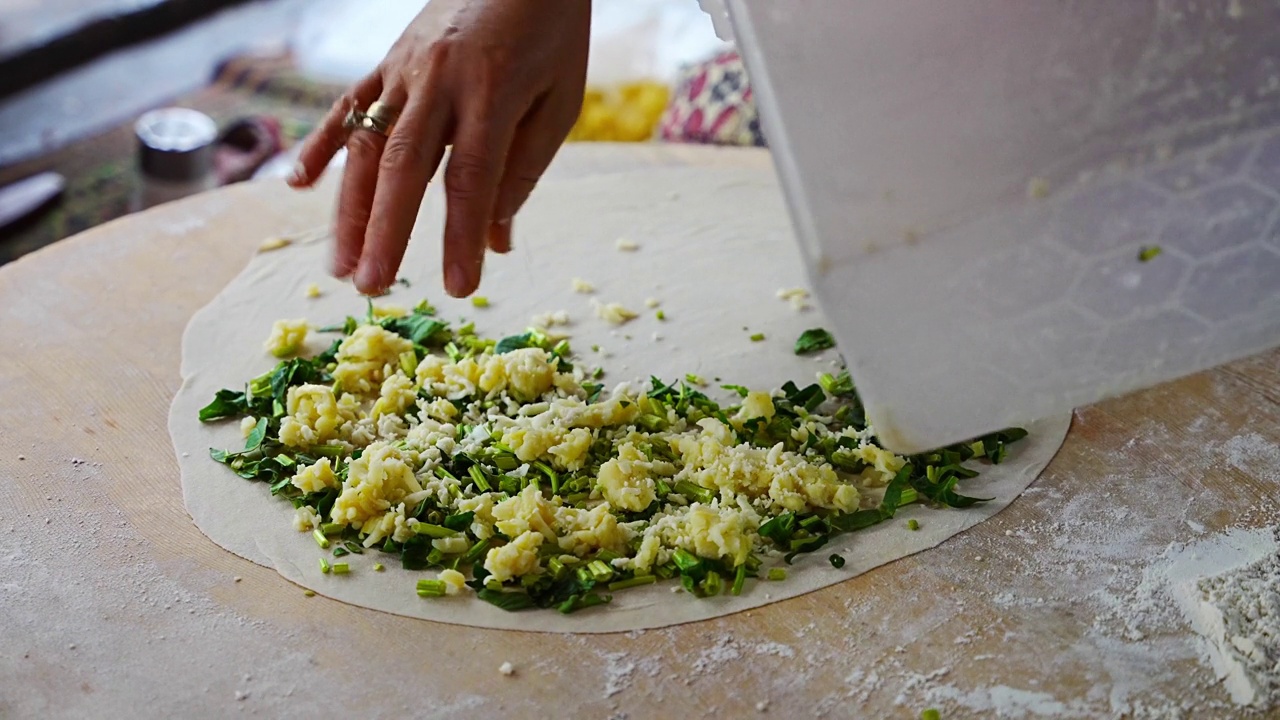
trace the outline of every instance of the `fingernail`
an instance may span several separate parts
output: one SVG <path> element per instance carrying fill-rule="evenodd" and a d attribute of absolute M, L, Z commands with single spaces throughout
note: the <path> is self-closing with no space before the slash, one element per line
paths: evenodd
<path fill-rule="evenodd" d="M 466 290 L 468 282 L 467 274 L 461 264 L 454 263 L 448 266 L 445 273 L 445 282 L 446 290 L 452 297 L 462 297 L 466 294 Z"/>
<path fill-rule="evenodd" d="M 304 166 L 301 162 L 296 162 L 291 173 L 285 181 L 290 185 L 296 186 L 306 182 L 306 170 Z"/>
<path fill-rule="evenodd" d="M 356 277 L 355 284 L 360 291 L 366 294 L 373 294 L 379 292 L 384 289 L 382 286 L 382 277 L 381 267 L 376 263 L 372 261 L 365 261 L 360 264 L 356 272 Z"/>

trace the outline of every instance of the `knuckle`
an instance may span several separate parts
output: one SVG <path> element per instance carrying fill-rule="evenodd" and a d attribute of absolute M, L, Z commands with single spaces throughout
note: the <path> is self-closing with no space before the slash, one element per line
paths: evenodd
<path fill-rule="evenodd" d="M 381 138 L 376 133 L 365 131 L 351 133 L 347 142 L 348 151 L 352 154 L 358 157 L 377 157 L 380 150 L 380 144 Z"/>
<path fill-rule="evenodd" d="M 478 196 L 485 190 L 492 176 L 490 161 L 483 154 L 456 149 L 450 158 L 445 174 L 445 181 L 449 192 L 459 199 L 467 199 Z"/>
<path fill-rule="evenodd" d="M 422 144 L 411 138 L 400 135 L 393 135 L 387 141 L 383 150 L 381 160 L 381 168 L 386 169 L 395 169 L 405 167 L 414 167 L 426 164 L 427 160 Z"/>

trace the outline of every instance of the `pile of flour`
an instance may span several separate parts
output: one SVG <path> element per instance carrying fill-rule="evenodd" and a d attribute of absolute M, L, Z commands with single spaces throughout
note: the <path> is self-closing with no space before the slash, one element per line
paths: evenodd
<path fill-rule="evenodd" d="M 1259 550 L 1270 544 L 1273 549 L 1264 556 L 1243 566 L 1197 581 L 1192 595 L 1183 605 L 1193 625 L 1208 641 L 1210 659 L 1236 702 L 1267 708 L 1280 704 L 1280 551 L 1276 551 L 1276 536 L 1262 537 L 1267 531 L 1260 531 L 1253 548 Z"/>

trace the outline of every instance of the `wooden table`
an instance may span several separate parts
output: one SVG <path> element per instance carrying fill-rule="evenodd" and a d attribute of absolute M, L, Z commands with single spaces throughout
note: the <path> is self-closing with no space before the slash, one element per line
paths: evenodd
<path fill-rule="evenodd" d="M 932 550 L 811 595 L 722 619 L 663 630 L 603 636 L 566 636 L 480 630 L 410 620 L 312 597 L 271 571 L 235 557 L 204 538 L 184 511 L 165 416 L 179 381 L 179 337 L 189 317 L 239 271 L 252 247 L 279 228 L 281 214 L 321 208 L 326 197 L 265 185 L 238 186 L 97 228 L 0 269 L 0 697 L 0 717 L 223 716 L 238 712 L 273 717 L 737 717 L 915 717 L 924 706 L 941 706 L 945 717 L 1030 716 L 1239 716 L 1198 656 L 1187 627 L 1171 621 L 1165 631 L 1125 634 L 1126 594 L 1141 583 L 1143 569 L 1172 542 L 1195 540 L 1232 525 L 1261 526 L 1275 521 L 1280 468 L 1266 450 L 1280 445 L 1280 353 L 1273 352 L 1080 411 L 1060 454 L 1027 495 L 993 520 Z M 694 148 L 568 147 L 551 172 L 565 178 L 657 165 L 701 164 L 762 168 L 769 159 L 761 152 Z M 517 668 L 510 678 L 497 672 L 504 660 Z"/>

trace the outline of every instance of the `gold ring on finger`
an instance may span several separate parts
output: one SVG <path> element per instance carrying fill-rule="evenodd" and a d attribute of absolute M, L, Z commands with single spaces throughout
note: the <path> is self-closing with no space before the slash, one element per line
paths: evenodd
<path fill-rule="evenodd" d="M 348 130 L 362 129 L 371 131 L 383 136 L 388 136 L 398 116 L 398 110 L 386 104 L 379 102 L 373 102 L 367 111 L 362 111 L 352 108 L 344 119 L 343 125 Z"/>

